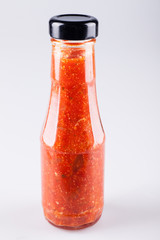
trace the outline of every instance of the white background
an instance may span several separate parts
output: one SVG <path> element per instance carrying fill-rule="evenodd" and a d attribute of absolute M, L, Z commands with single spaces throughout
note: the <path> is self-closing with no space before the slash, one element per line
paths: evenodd
<path fill-rule="evenodd" d="M 98 239 L 121 240 L 160 240 L 160 234 L 160 0 L 83 0 L 79 1 L 73 0 L 0 0 L 0 240 L 39 240 L 64 239 L 68 240 L 77 239 L 91 240 Z M 80 13 L 89 14 L 97 17 L 100 23 L 99 35 L 96 46 L 97 91 L 100 111 L 102 120 L 106 134 L 105 198 L 105 205 L 103 215 L 99 222 L 92 227 L 78 231 L 69 231 L 56 228 L 51 225 L 44 219 L 41 204 L 40 157 L 39 135 L 47 109 L 50 91 L 50 72 L 51 46 L 48 31 L 48 19 L 54 15 L 64 13 Z"/>

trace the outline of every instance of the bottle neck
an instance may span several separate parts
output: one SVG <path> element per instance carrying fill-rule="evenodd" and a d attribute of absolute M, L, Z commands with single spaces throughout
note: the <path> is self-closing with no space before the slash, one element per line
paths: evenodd
<path fill-rule="evenodd" d="M 54 39 L 51 40 L 52 44 L 52 51 L 51 74 L 51 81 L 58 81 L 58 85 L 59 83 L 61 87 L 69 87 L 81 84 L 94 84 L 95 80 L 95 52 L 94 48 L 95 44 L 95 39 L 83 41 L 58 41 Z"/>
<path fill-rule="evenodd" d="M 104 135 L 102 129 L 97 103 L 95 81 L 95 67 L 94 50 L 95 40 L 91 40 L 82 42 L 73 42 L 52 40 L 52 55 L 51 78 L 52 83 L 51 86 L 51 90 L 50 101 L 46 124 L 43 136 L 45 142 L 50 146 L 54 146 L 54 149 L 60 152 L 66 152 L 83 153 L 88 151 L 88 149 L 92 149 L 103 142 Z"/>

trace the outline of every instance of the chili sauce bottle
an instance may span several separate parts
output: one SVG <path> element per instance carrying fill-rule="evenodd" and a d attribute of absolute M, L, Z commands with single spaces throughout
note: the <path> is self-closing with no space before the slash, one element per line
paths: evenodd
<path fill-rule="evenodd" d="M 97 102 L 95 79 L 95 44 L 98 33 L 98 22 L 96 18 L 86 15 L 68 14 L 66 15 L 60 15 L 52 17 L 49 22 L 49 28 L 51 39 L 52 50 L 51 71 L 51 90 L 48 111 L 41 135 L 41 155 L 42 177 L 42 202 L 45 218 L 51 223 L 59 227 L 71 229 L 80 229 L 94 224 L 100 217 L 102 213 L 104 200 L 104 148 L 105 136 L 99 114 Z"/>

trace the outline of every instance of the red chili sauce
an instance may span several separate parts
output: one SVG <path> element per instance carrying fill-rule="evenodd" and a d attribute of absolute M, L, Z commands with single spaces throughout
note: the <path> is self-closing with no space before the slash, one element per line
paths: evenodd
<path fill-rule="evenodd" d="M 95 82 L 94 52 L 93 48 L 94 40 L 89 42 L 91 51 L 87 50 L 79 45 L 79 48 L 75 48 L 69 45 L 64 47 L 58 45 L 57 41 L 53 40 L 51 79 L 52 80 L 50 102 L 47 116 L 41 138 L 42 177 L 42 200 L 45 217 L 52 223 L 58 226 L 72 228 L 80 228 L 86 225 L 91 224 L 98 220 L 101 215 L 103 206 L 104 162 L 104 134 L 99 117 L 96 97 Z M 88 71 L 90 67 L 91 71 Z"/>

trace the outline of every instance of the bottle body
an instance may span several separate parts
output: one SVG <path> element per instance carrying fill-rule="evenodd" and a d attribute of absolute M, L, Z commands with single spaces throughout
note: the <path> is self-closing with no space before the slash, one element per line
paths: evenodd
<path fill-rule="evenodd" d="M 41 135 L 41 151 L 42 173 L 42 202 L 45 217 L 52 223 L 57 226 L 69 228 L 80 228 L 94 223 L 100 217 L 103 207 L 104 171 L 104 144 L 105 138 L 99 115 L 96 95 L 95 76 L 95 69 L 94 46 L 95 40 L 77 42 L 65 41 L 57 41 L 52 39 L 52 53 L 51 76 L 51 90 L 50 101 L 46 120 Z"/>

